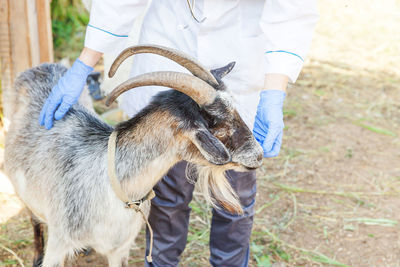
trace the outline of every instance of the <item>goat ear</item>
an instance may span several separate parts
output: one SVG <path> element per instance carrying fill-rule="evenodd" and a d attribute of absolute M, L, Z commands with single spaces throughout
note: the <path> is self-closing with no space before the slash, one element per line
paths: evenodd
<path fill-rule="evenodd" d="M 231 162 L 231 156 L 229 152 L 222 142 L 212 135 L 207 129 L 203 128 L 198 130 L 194 132 L 191 139 L 194 144 L 198 149 L 203 156 L 211 163 L 218 165 L 222 165 Z"/>
<path fill-rule="evenodd" d="M 210 71 L 217 80 L 220 80 L 229 73 L 230 73 L 234 66 L 235 66 L 235 62 L 231 62 L 225 66 L 217 69 L 214 69 Z"/>

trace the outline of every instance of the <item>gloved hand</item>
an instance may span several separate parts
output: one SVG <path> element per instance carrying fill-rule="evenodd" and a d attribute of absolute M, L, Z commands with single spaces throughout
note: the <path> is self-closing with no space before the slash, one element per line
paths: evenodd
<path fill-rule="evenodd" d="M 279 153 L 282 142 L 282 137 L 284 125 L 283 120 L 283 103 L 286 95 L 285 92 L 278 90 L 267 90 L 261 92 L 260 96 L 260 100 L 257 108 L 257 112 L 254 125 L 253 132 L 256 139 L 262 147 L 264 152 L 264 157 L 276 157 Z"/>
<path fill-rule="evenodd" d="M 46 129 L 51 129 L 53 126 L 53 117 L 57 120 L 61 119 L 65 115 L 72 105 L 74 105 L 78 100 L 83 90 L 88 75 L 93 71 L 92 67 L 88 66 L 78 59 L 77 59 L 69 70 L 59 79 L 58 84 L 54 86 L 41 111 L 39 118 L 39 124 L 43 126 L 44 125 Z"/>

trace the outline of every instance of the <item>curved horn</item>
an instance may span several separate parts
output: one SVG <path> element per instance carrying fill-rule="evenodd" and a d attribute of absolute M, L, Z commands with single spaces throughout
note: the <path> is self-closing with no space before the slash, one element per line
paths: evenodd
<path fill-rule="evenodd" d="M 162 71 L 160 72 L 154 72 L 140 75 L 126 81 L 115 88 L 109 95 L 106 101 L 106 105 L 108 106 L 121 94 L 133 88 L 143 86 L 150 86 L 152 85 L 169 87 L 181 92 L 192 98 L 195 102 L 201 106 L 211 104 L 214 100 L 216 96 L 216 92 L 213 87 L 202 80 L 189 74 L 167 71 Z"/>
<path fill-rule="evenodd" d="M 179 51 L 175 49 L 162 46 L 150 45 L 139 45 L 127 48 L 120 53 L 113 63 L 109 71 L 109 78 L 113 77 L 121 63 L 127 58 L 133 55 L 143 53 L 150 53 L 159 55 L 167 58 L 175 62 L 184 67 L 189 71 L 195 76 L 201 79 L 209 84 L 214 87 L 220 85 L 215 78 L 208 69 L 203 66 L 200 62 L 186 54 Z"/>

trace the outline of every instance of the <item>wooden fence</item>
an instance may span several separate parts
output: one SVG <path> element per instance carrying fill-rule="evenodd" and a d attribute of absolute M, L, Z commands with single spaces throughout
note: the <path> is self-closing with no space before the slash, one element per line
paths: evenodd
<path fill-rule="evenodd" d="M 26 69 L 44 62 L 53 62 L 53 50 L 51 26 L 50 5 L 50 0 L 0 0 L 0 77 L 2 93 L 2 98 L 5 121 L 9 115 L 10 110 L 10 106 L 8 102 L 13 81 L 18 73 Z"/>

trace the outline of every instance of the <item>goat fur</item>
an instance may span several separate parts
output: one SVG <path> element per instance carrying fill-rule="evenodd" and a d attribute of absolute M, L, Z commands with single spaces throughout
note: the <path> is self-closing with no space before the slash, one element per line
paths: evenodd
<path fill-rule="evenodd" d="M 200 166 L 197 171 L 208 200 L 215 206 L 224 207 L 231 211 L 240 213 L 241 207 L 237 197 L 224 176 L 224 171 L 238 166 L 243 163 L 231 163 L 220 166 L 210 163 L 206 152 L 213 149 L 225 156 L 218 146 L 222 145 L 231 158 L 235 159 L 235 151 L 227 151 L 236 145 L 230 143 L 227 148 L 209 135 L 207 127 L 214 118 L 204 120 L 207 116 L 190 97 L 176 91 L 166 91 L 157 95 L 149 105 L 133 118 L 118 125 L 115 129 L 98 119 L 95 115 L 79 104 L 75 104 L 62 120 L 57 121 L 51 130 L 46 130 L 38 124 L 39 113 L 52 88 L 67 69 L 58 64 L 44 64 L 21 73 L 15 83 L 15 95 L 12 100 L 15 108 L 6 140 L 5 159 L 5 170 L 15 187 L 17 194 L 38 220 L 48 225 L 49 234 L 43 267 L 62 266 L 65 257 L 71 257 L 78 251 L 88 247 L 94 248 L 98 252 L 107 256 L 110 266 L 125 266 L 130 248 L 142 225 L 141 215 L 126 208 L 111 188 L 107 174 L 107 140 L 112 131 L 118 131 L 116 158 L 116 173 L 124 189 L 132 199 L 142 199 L 176 162 L 187 160 Z M 261 148 L 247 131 L 244 140 L 247 144 L 241 146 L 242 152 L 237 152 L 236 158 L 246 159 L 250 168 L 259 167 Z M 205 139 L 211 138 L 211 144 L 203 144 L 198 137 L 205 134 Z M 221 110 L 210 108 L 215 114 L 211 116 L 225 116 Z M 143 203 L 141 207 L 147 215 L 149 209 L 149 203 Z M 215 105 L 226 108 L 230 105 L 224 105 L 224 99 Z M 212 133 L 218 136 L 218 128 Z M 222 159 L 212 158 L 216 162 Z"/>

